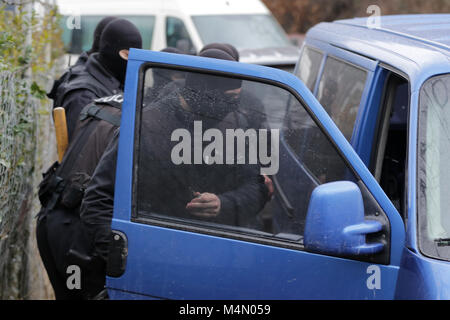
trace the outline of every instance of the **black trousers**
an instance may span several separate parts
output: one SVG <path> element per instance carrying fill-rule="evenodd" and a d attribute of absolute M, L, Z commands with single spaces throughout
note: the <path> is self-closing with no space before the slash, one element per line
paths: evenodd
<path fill-rule="evenodd" d="M 54 209 L 38 218 L 36 229 L 36 235 L 39 252 L 44 265 L 55 293 L 56 300 L 73 300 L 90 299 L 104 289 L 105 279 L 105 267 L 103 263 L 86 266 L 82 266 L 72 260 L 68 255 L 69 249 L 74 249 L 81 253 L 86 254 L 91 251 L 91 244 L 81 226 L 81 222 L 77 214 L 63 209 Z M 69 277 L 74 274 L 67 268 L 73 264 L 79 267 L 81 272 L 80 276 L 81 288 L 71 288 L 68 284 Z"/>

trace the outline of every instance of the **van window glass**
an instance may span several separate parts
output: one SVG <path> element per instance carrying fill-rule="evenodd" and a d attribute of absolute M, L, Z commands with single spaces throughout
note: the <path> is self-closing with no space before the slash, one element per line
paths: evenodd
<path fill-rule="evenodd" d="M 346 138 L 350 141 L 353 131 L 353 129 L 360 104 L 367 76 L 367 72 L 364 70 L 332 57 L 328 57 L 325 64 L 324 69 L 319 85 L 317 96 L 319 101 L 339 128 Z"/>
<path fill-rule="evenodd" d="M 270 15 L 206 15 L 204 16 L 193 16 L 192 19 L 197 29 L 201 39 L 204 44 L 216 42 L 229 43 L 236 47 L 238 50 L 249 49 L 257 49 L 275 47 L 284 47 L 292 45 L 286 36 L 284 31 L 275 19 Z"/>
<path fill-rule="evenodd" d="M 380 115 L 379 136 L 374 150 L 376 157 L 374 176 L 380 183 L 380 185 L 390 199 L 401 215 L 405 218 L 406 209 L 404 201 L 406 164 L 407 154 L 407 120 L 409 105 L 409 85 L 407 81 L 393 74 L 389 78 L 386 87 L 384 101 Z"/>
<path fill-rule="evenodd" d="M 419 235 L 421 252 L 429 256 L 450 261 L 450 216 L 449 212 L 450 202 L 450 171 L 448 167 L 450 159 L 450 74 L 436 76 L 426 81 L 420 91 L 419 114 L 419 137 L 417 155 L 418 159 L 417 182 L 418 189 Z"/>
<path fill-rule="evenodd" d="M 61 20 L 63 31 L 63 41 L 68 52 L 75 54 L 79 54 L 84 51 L 91 49 L 93 41 L 93 35 L 97 24 L 106 16 L 81 16 L 80 21 L 80 29 L 69 29 L 66 23 L 68 16 Z M 143 49 L 151 49 L 152 40 L 155 21 L 155 16 L 120 16 L 119 14 L 118 18 L 127 19 L 135 25 L 141 33 Z"/>
<path fill-rule="evenodd" d="M 323 54 L 318 51 L 311 48 L 307 46 L 305 46 L 300 60 L 299 65 L 297 72 L 297 76 L 301 79 L 310 90 L 312 92 L 314 92 L 315 83 L 316 83 L 323 56 Z"/>
<path fill-rule="evenodd" d="M 295 103 L 291 103 L 285 118 L 285 125 L 283 133 L 283 137 L 294 154 L 295 159 L 303 164 L 308 173 L 314 179 L 320 184 L 333 181 L 346 180 L 346 174 L 348 173 L 347 166 L 330 141 L 323 133 L 304 108 L 299 108 Z"/>
<path fill-rule="evenodd" d="M 288 242 L 301 246 L 310 196 L 315 187 L 323 183 L 341 180 L 359 181 L 329 140 L 298 99 L 288 91 L 275 85 L 230 77 L 160 68 L 148 68 L 142 82 L 143 97 L 136 126 L 134 181 L 135 214 L 140 223 L 160 224 L 165 227 L 194 228 L 219 235 L 245 235 L 265 240 Z M 370 200 L 365 199 L 366 212 L 374 212 Z"/>
<path fill-rule="evenodd" d="M 178 49 L 182 51 L 182 52 L 191 53 L 193 52 L 193 45 L 190 37 L 185 25 L 181 19 L 173 17 L 167 17 L 166 22 L 166 42 L 168 47 L 173 47 Z"/>

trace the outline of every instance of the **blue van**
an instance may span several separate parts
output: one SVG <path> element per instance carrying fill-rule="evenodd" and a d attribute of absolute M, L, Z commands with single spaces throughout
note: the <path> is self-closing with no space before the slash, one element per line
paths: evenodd
<path fill-rule="evenodd" d="M 450 299 L 450 216 L 444 209 L 449 206 L 450 170 L 444 168 L 450 159 L 450 15 L 406 15 L 381 17 L 380 26 L 374 29 L 362 18 L 317 24 L 307 34 L 294 75 L 277 69 L 229 61 L 132 49 L 129 56 L 119 146 L 112 227 L 114 235 L 107 286 L 112 299 Z M 177 73 L 179 78 L 202 77 L 211 83 L 217 79 L 239 81 L 241 90 L 236 122 L 250 143 L 244 144 L 258 161 L 259 173 L 271 182 L 275 192 L 258 207 L 251 203 L 252 194 L 244 186 L 253 178 L 249 176 L 236 182 L 234 189 L 219 195 L 219 199 L 232 198 L 231 193 L 240 195 L 211 220 L 156 206 L 150 184 L 169 191 L 178 181 L 167 179 L 149 182 L 156 177 L 148 174 L 147 149 L 164 143 L 163 138 L 147 143 L 145 137 L 149 131 L 146 122 L 147 94 L 154 86 L 154 76 L 162 72 Z M 201 145 L 210 142 L 193 165 L 210 166 L 209 176 L 220 176 L 225 162 L 215 153 L 206 154 L 206 149 L 223 138 L 213 130 L 193 134 Z M 206 180 L 204 175 L 192 182 L 194 191 L 208 192 L 198 182 Z M 237 170 L 252 162 L 250 155 Z M 184 165 L 190 162 L 183 152 Z M 169 174 L 171 166 L 161 166 Z M 167 200 L 167 207 L 177 208 Z"/>

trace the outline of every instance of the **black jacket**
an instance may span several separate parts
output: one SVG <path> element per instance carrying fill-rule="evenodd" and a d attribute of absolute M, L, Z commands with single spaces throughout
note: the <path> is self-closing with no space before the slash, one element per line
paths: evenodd
<path fill-rule="evenodd" d="M 108 249 L 111 232 L 111 220 L 113 215 L 115 182 L 118 145 L 119 130 L 117 130 L 99 162 L 96 168 L 89 184 L 87 188 L 81 205 L 80 214 L 82 224 L 92 242 L 94 249 L 93 254 L 102 258 L 105 262 L 107 261 Z"/>
<path fill-rule="evenodd" d="M 70 249 L 74 250 L 85 255 L 90 255 L 92 251 L 92 241 L 87 236 L 84 229 L 80 223 L 79 211 L 84 192 L 99 161 L 109 143 L 120 126 L 121 104 L 122 94 L 117 96 L 96 99 L 94 103 L 89 104 L 82 110 L 82 117 L 92 107 L 101 109 L 95 116 L 87 116 L 79 122 L 74 139 L 67 150 L 61 163 L 56 171 L 55 176 L 62 178 L 65 185 L 58 195 L 58 200 L 54 207 L 44 206 L 39 215 L 47 218 L 47 236 L 51 241 L 50 246 L 53 257 L 60 272 L 64 273 L 65 268 L 70 262 L 67 255 Z M 101 117 L 108 119 L 102 121 Z"/>
<path fill-rule="evenodd" d="M 55 87 L 49 95 L 54 101 L 54 107 L 64 107 L 66 111 L 66 115 L 69 139 L 69 143 L 72 141 L 75 128 L 81 109 L 93 100 L 100 97 L 109 96 L 119 93 L 121 84 L 118 80 L 114 78 L 110 72 L 104 68 L 97 58 L 97 53 L 90 55 L 84 65 L 81 63 L 73 67 L 62 83 Z"/>
<path fill-rule="evenodd" d="M 58 97 L 62 92 L 62 86 L 66 85 L 69 79 L 73 79 L 74 75 L 79 75 L 85 68 L 85 64 L 89 57 L 87 52 L 83 52 L 79 57 L 74 65 L 70 66 L 67 71 L 63 73 L 61 77 L 53 82 L 53 86 L 49 93 L 47 93 L 48 98 L 52 99 L 54 102 L 54 108 L 60 104 Z"/>
<path fill-rule="evenodd" d="M 194 138 L 193 125 L 195 118 L 192 113 L 184 111 L 179 105 L 177 95 L 159 102 L 153 107 L 143 111 L 142 116 L 141 141 L 139 159 L 139 180 L 137 188 L 139 210 L 155 212 L 184 218 L 193 219 L 192 215 L 185 209 L 186 204 L 193 199 L 193 192 L 207 192 L 216 194 L 221 199 L 221 212 L 217 217 L 208 221 L 237 226 L 254 227 L 255 219 L 257 214 L 265 204 L 267 192 L 257 165 L 195 164 L 184 164 L 176 165 L 172 162 L 171 155 L 172 149 L 178 142 L 171 142 L 171 135 L 177 128 L 186 128 Z M 207 119 L 203 119 L 203 131 L 209 128 L 216 128 L 224 134 L 227 129 L 235 129 L 243 126 L 239 125 L 240 117 L 236 112 L 231 112 L 221 122 L 208 123 Z M 192 146 L 191 156 L 193 162 L 194 151 Z M 225 160 L 225 149 L 223 153 Z"/>
<path fill-rule="evenodd" d="M 85 106 L 82 110 L 74 132 L 74 138 L 66 152 L 59 168 L 59 175 L 66 180 L 66 185 L 70 185 L 72 181 L 81 181 L 83 175 L 89 181 L 100 159 L 109 143 L 120 125 L 121 109 L 123 97 L 121 93 L 110 97 L 99 98 Z M 95 116 L 89 115 L 95 113 Z M 88 186 L 86 184 L 83 189 Z"/>

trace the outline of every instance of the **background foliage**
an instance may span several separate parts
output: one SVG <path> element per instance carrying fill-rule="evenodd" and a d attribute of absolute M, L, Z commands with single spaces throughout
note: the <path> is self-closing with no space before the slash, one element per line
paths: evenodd
<path fill-rule="evenodd" d="M 26 1 L 8 1 L 0 0 L 0 7 L 0 299 L 48 298 L 51 294 L 45 279 L 46 275 L 40 263 L 34 239 L 34 217 L 38 209 L 35 196 L 37 183 L 40 179 L 40 174 L 54 157 L 54 150 L 51 146 L 52 126 L 49 114 L 50 105 L 45 95 L 46 90 L 51 83 L 62 52 L 61 32 L 55 7 L 44 2 Z M 44 145 L 43 140 L 50 143 Z"/>
<path fill-rule="evenodd" d="M 378 5 L 381 9 L 381 15 L 415 13 L 446 13 L 450 12 L 450 0 L 346 0 L 262 0 L 282 25 L 288 33 L 304 33 L 312 26 L 322 21 L 332 21 L 338 19 L 352 18 L 358 16 L 366 16 L 370 15 L 366 11 L 369 5 Z"/>

